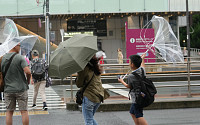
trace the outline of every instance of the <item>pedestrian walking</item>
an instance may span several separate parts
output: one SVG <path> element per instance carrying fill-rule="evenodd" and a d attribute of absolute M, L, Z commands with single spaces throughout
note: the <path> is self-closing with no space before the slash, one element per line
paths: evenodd
<path fill-rule="evenodd" d="M 118 81 L 122 83 L 125 87 L 130 88 L 130 93 L 129 93 L 131 97 L 132 101 L 132 104 L 130 109 L 130 113 L 135 123 L 135 125 L 147 125 L 147 121 L 144 119 L 143 114 L 143 108 L 141 108 L 137 103 L 136 105 L 135 98 L 135 92 L 136 94 L 134 87 L 139 84 L 140 84 L 137 78 L 132 73 L 128 75 L 127 83 L 124 82 L 123 78 L 119 78 Z M 129 58 L 129 65 L 130 67 L 133 71 L 134 72 L 141 76 L 142 74 L 142 70 L 144 69 L 145 65 L 144 60 L 146 53 L 144 54 L 140 57 L 139 55 L 131 55 Z M 144 96 L 146 95 L 141 95 Z"/>
<path fill-rule="evenodd" d="M 106 73 L 104 67 L 101 65 L 104 64 L 104 58 L 106 58 L 106 56 L 105 51 L 104 53 L 102 49 L 102 51 L 98 51 L 96 54 L 96 56 L 99 60 L 99 63 L 102 70 L 102 73 L 106 74 L 104 73 Z"/>
<path fill-rule="evenodd" d="M 187 61 L 187 56 L 188 52 L 185 46 L 183 51 L 184 61 Z"/>
<path fill-rule="evenodd" d="M 123 56 L 122 52 L 120 48 L 118 48 L 117 52 L 118 50 L 118 62 L 119 64 L 123 64 Z"/>
<path fill-rule="evenodd" d="M 27 63 L 23 56 L 22 56 L 18 54 L 20 50 L 20 44 L 18 44 L 6 54 L 3 57 L 1 67 L 2 71 L 4 75 L 4 84 L 5 82 L 4 91 L 5 103 L 7 111 L 6 112 L 6 125 L 12 125 L 12 119 L 14 111 L 16 108 L 16 100 L 18 103 L 19 109 L 21 113 L 22 117 L 22 121 L 23 125 L 28 125 L 29 123 L 29 118 L 27 108 L 28 110 L 28 93 L 27 91 L 29 87 L 28 86 L 30 81 L 31 73 Z"/>
<path fill-rule="evenodd" d="M 39 57 L 39 52 L 37 50 L 33 50 L 32 53 L 32 58 L 33 60 L 31 64 L 31 71 L 32 77 L 31 84 L 34 85 L 34 90 L 33 103 L 32 108 L 36 108 L 37 107 L 36 105 L 36 101 L 38 93 L 39 92 L 41 96 L 43 103 L 43 108 L 41 109 L 46 110 L 48 109 L 46 101 L 46 97 L 45 90 L 46 82 L 42 80 L 45 80 L 45 75 L 46 67 L 47 67 L 44 59 L 40 58 Z"/>
<path fill-rule="evenodd" d="M 82 71 L 78 72 L 77 81 L 76 79 L 76 84 L 78 88 L 83 88 L 83 87 L 87 82 L 88 84 L 88 85 L 83 94 L 82 111 L 84 117 L 85 123 L 85 125 L 97 125 L 97 123 L 94 118 L 94 115 L 96 111 L 99 107 L 101 102 L 102 102 L 107 98 L 109 97 L 109 93 L 102 87 L 101 76 L 102 69 L 100 68 L 99 63 L 98 65 L 100 59 L 95 56 L 93 56 L 93 57 Z"/>

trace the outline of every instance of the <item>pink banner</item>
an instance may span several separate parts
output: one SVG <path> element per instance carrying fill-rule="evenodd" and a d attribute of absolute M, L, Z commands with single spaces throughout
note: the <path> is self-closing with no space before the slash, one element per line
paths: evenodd
<path fill-rule="evenodd" d="M 154 34 L 154 29 L 144 29 L 146 30 L 138 29 L 128 29 L 128 25 L 126 21 L 126 50 L 127 60 L 131 54 L 132 55 L 136 54 L 141 55 L 147 51 L 147 47 L 145 46 L 149 45 L 148 46 L 152 44 L 153 44 Z M 154 48 L 150 48 L 152 49 L 150 50 L 146 53 L 146 58 L 145 62 L 155 62 L 155 56 L 153 52 L 154 52 Z M 144 40 L 145 42 L 145 43 L 143 42 Z M 141 35 L 141 39 L 140 37 Z"/>

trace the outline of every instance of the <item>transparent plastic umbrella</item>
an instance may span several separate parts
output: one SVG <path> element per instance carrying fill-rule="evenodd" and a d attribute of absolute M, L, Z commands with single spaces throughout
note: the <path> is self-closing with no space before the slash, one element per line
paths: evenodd
<path fill-rule="evenodd" d="M 161 58 L 167 62 L 174 62 L 172 63 L 180 62 L 184 62 L 184 59 L 179 42 L 174 33 L 172 30 L 172 29 L 167 20 L 166 21 L 163 17 L 153 16 L 151 20 L 145 25 L 140 34 L 140 37 L 146 46 L 148 48 L 146 52 L 148 51 L 152 51 L 158 58 Z M 152 42 L 147 42 L 146 39 L 145 35 L 146 33 L 146 29 L 148 29 L 149 28 L 153 28 L 155 33 L 155 38 L 150 41 L 154 41 Z"/>
<path fill-rule="evenodd" d="M 152 51 L 155 55 L 157 57 L 162 59 L 167 62 L 177 63 L 178 62 L 184 62 L 184 59 L 179 42 L 174 33 L 172 30 L 172 29 L 167 20 L 166 21 L 163 17 L 153 16 L 151 20 L 144 26 L 140 33 L 140 38 L 145 45 L 146 45 L 147 51 L 143 53 L 147 53 L 148 51 Z M 149 40 L 150 39 L 146 37 L 148 28 L 153 28 L 154 30 L 155 36 L 154 38 Z M 123 80 L 126 77 L 131 70 L 130 70 L 123 76 Z"/>
<path fill-rule="evenodd" d="M 12 20 L 5 18 L 7 19 L 0 19 L 0 43 L 3 43 L 0 46 L 0 57 L 7 53 L 18 44 L 20 43 L 21 45 L 21 51 L 22 49 L 25 55 L 29 53 L 30 49 L 31 51 L 35 43 L 38 38 L 37 36 L 31 35 L 23 36 L 19 36 L 19 33 L 17 28 L 15 24 Z"/>

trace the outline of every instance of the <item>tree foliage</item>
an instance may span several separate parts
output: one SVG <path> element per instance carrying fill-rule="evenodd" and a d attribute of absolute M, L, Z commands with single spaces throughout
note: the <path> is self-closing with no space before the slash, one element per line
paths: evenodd
<path fill-rule="evenodd" d="M 200 15 L 193 15 L 192 18 L 192 22 L 189 23 L 191 23 L 190 30 L 191 34 L 190 35 L 190 44 L 191 48 L 200 48 Z M 180 41 L 181 46 L 188 46 L 187 45 L 187 31 L 186 27 L 181 27 L 180 30 L 180 39 L 181 43 Z M 186 45 L 184 45 L 183 40 L 185 40 L 186 41 L 185 44 Z"/>

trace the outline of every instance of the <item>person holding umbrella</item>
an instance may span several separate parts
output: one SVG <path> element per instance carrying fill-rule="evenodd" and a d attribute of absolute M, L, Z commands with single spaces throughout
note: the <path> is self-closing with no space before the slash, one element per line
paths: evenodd
<path fill-rule="evenodd" d="M 85 125 L 97 125 L 97 123 L 94 118 L 94 115 L 96 111 L 99 107 L 101 102 L 107 98 L 109 97 L 109 93 L 102 87 L 101 76 L 102 69 L 100 67 L 98 63 L 100 59 L 101 58 L 97 58 L 95 54 L 83 70 L 79 72 L 77 77 L 76 84 L 78 88 L 84 88 L 82 87 L 86 84 L 84 83 L 88 83 L 88 85 L 83 94 L 83 97 L 82 110 L 85 122 Z"/>

